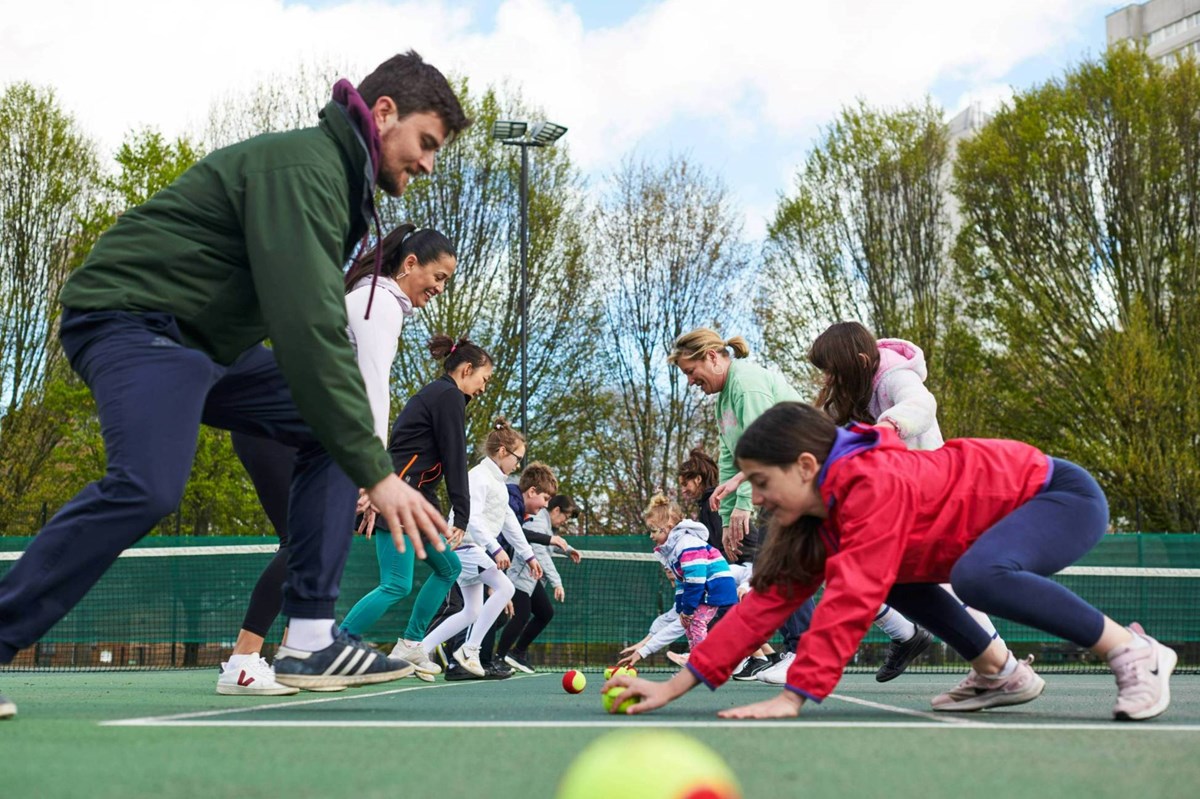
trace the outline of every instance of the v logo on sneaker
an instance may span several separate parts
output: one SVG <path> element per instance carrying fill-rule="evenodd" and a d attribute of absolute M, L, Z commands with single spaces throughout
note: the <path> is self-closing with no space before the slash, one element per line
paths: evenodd
<path fill-rule="evenodd" d="M 238 678 L 237 683 L 240 686 L 248 686 L 255 682 L 255 678 L 251 676 L 248 676 L 246 671 L 242 670 Z"/>

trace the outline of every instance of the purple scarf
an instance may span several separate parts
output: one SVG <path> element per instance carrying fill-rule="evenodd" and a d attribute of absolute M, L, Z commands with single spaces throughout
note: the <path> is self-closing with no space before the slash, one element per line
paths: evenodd
<path fill-rule="evenodd" d="M 366 145 L 370 162 L 372 182 L 369 190 L 371 198 L 371 210 L 378 240 L 382 242 L 381 224 L 373 202 L 373 194 L 380 166 L 381 137 L 371 110 L 353 85 L 347 79 L 341 79 L 333 86 L 332 100 L 345 108 L 348 116 L 358 129 Z M 368 320 L 378 279 L 382 269 L 382 247 L 376 247 L 372 285 L 364 318 Z M 360 253 L 366 249 L 368 238 L 366 233 L 360 246 Z"/>

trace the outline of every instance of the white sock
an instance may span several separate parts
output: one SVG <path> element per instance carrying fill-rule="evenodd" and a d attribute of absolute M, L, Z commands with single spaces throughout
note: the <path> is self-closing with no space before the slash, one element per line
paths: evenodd
<path fill-rule="evenodd" d="M 1115 647 L 1106 654 L 1106 659 L 1111 659 L 1117 651 L 1127 648 L 1132 649 L 1138 649 L 1150 647 L 1150 642 L 1143 637 L 1131 631 L 1132 638 L 1128 643 Z"/>
<path fill-rule="evenodd" d="M 916 628 L 913 623 L 897 611 L 888 605 L 883 605 L 874 621 L 875 625 L 895 641 L 902 642 L 909 640 L 916 634 Z"/>
<path fill-rule="evenodd" d="M 245 654 L 234 654 L 229 657 L 228 662 L 229 667 L 234 668 L 241 667 L 243 663 L 255 660 L 260 656 L 258 652 L 253 653 Z"/>
<path fill-rule="evenodd" d="M 1017 668 L 1018 662 L 1012 652 L 1010 651 L 1007 656 L 1005 664 L 997 674 L 993 675 L 983 675 L 990 679 L 1004 679 L 1012 675 Z"/>
<path fill-rule="evenodd" d="M 321 619 L 305 619 L 291 618 L 289 624 L 288 646 L 296 650 L 312 652 L 318 651 L 332 645 L 334 638 L 334 622 L 333 618 Z"/>

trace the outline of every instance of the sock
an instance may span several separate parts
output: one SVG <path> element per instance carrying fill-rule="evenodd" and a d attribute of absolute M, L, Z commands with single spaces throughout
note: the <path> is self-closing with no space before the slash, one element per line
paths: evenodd
<path fill-rule="evenodd" d="M 986 678 L 998 680 L 1010 677 L 1016 670 L 1018 662 L 1012 652 L 1010 651 L 1007 656 L 1005 664 L 997 674 L 993 675 L 984 675 Z"/>
<path fill-rule="evenodd" d="M 874 624 L 895 641 L 900 642 L 908 641 L 916 634 L 916 626 L 901 614 L 889 606 L 884 604 L 875 618 Z"/>
<path fill-rule="evenodd" d="M 289 624 L 289 647 L 302 651 L 315 652 L 332 645 L 334 636 L 334 619 L 304 619 L 292 618 Z"/>
<path fill-rule="evenodd" d="M 1126 648 L 1133 649 L 1142 649 L 1150 646 L 1150 642 L 1143 637 L 1131 631 L 1132 639 L 1128 643 L 1112 648 L 1106 655 L 1106 659 L 1111 660 L 1114 655 L 1119 651 Z"/>
<path fill-rule="evenodd" d="M 239 668 L 246 662 L 256 660 L 259 656 L 258 652 L 246 654 L 234 654 L 229 657 L 228 664 L 230 668 Z"/>

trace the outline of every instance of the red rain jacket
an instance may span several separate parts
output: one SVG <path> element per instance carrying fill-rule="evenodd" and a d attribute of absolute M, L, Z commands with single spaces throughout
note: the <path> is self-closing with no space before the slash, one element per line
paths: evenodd
<path fill-rule="evenodd" d="M 820 530 L 828 554 L 823 575 L 809 584 L 793 583 L 790 598 L 783 586 L 748 593 L 692 652 L 687 668 L 712 689 L 725 682 L 739 662 L 772 636 L 788 616 L 825 584 L 825 589 L 807 632 L 802 637 L 788 674 L 787 688 L 817 702 L 832 692 L 894 583 L 945 583 L 955 562 L 989 528 L 1041 491 L 1051 478 L 1051 459 L 1031 445 L 1009 440 L 957 439 L 934 451 L 909 451 L 893 431 L 854 424 L 838 431 L 838 439 L 816 480 L 830 513 Z"/>

